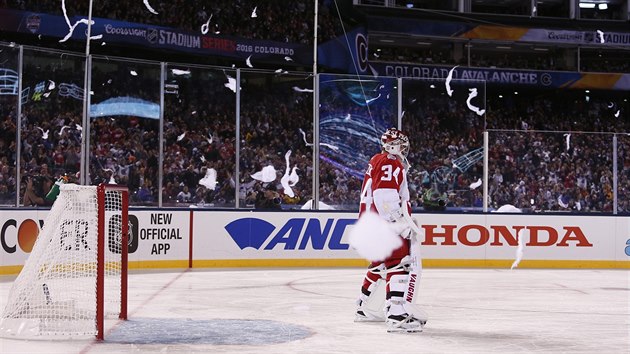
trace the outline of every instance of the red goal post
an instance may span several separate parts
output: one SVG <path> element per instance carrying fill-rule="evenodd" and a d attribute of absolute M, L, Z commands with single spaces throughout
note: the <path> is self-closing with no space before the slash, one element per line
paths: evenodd
<path fill-rule="evenodd" d="M 106 212 L 115 201 L 112 203 L 112 195 L 115 195 L 114 200 L 120 199 L 120 209 L 121 213 L 120 228 L 120 309 L 118 319 L 127 320 L 128 262 L 128 248 L 129 236 L 128 238 L 129 227 L 128 208 L 129 196 L 127 187 L 109 184 L 100 184 L 97 188 L 98 218 L 98 228 L 97 263 L 98 265 L 96 283 L 97 288 L 96 297 L 97 306 L 96 311 L 97 333 L 96 337 L 100 340 L 104 339 L 105 297 L 105 270 L 107 266 L 105 254 L 105 234 L 107 218 Z"/>

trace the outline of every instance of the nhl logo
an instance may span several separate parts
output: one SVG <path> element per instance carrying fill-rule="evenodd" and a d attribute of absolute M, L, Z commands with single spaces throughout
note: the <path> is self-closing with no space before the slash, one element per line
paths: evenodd
<path fill-rule="evenodd" d="M 146 38 L 148 42 L 152 44 L 156 44 L 157 42 L 158 37 L 158 33 L 157 29 L 153 28 L 149 28 L 147 31 L 147 33 Z"/>
<path fill-rule="evenodd" d="M 35 33 L 39 30 L 41 22 L 41 16 L 37 15 L 34 14 L 27 17 L 26 22 L 26 26 L 29 31 L 33 33 Z"/>

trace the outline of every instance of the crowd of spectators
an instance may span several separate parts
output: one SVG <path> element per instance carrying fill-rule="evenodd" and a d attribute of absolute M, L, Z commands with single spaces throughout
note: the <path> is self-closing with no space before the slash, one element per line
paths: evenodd
<path fill-rule="evenodd" d="M 169 72 L 163 108 L 164 122 L 162 128 L 158 119 L 129 114 L 91 118 L 89 183 L 112 182 L 129 186 L 134 205 L 156 205 L 161 195 L 163 206 L 233 207 L 238 197 L 240 207 L 275 208 L 298 208 L 313 198 L 313 129 L 312 76 L 243 70 L 241 77 L 239 173 L 236 177 L 236 94 L 230 87 L 230 68 L 191 69 L 189 75 L 175 76 Z M 428 90 L 412 94 L 406 93 L 403 126 L 412 139 L 410 182 L 413 207 L 423 207 L 422 196 L 435 194 L 444 200 L 447 208 L 479 208 L 483 205 L 482 187 L 469 187 L 484 175 L 479 157 L 464 168 L 459 164 L 481 147 L 483 130 L 490 129 L 488 198 L 491 208 L 507 204 L 538 210 L 613 211 L 612 133 L 630 133 L 627 101 L 601 95 L 590 97 L 564 90 L 556 97 L 550 91 L 525 93 L 500 99 L 488 93 L 485 118 L 479 116 L 466 107 L 466 97 L 451 97 Z M 0 203 L 13 204 L 18 190 L 21 196 L 32 193 L 42 197 L 55 179 L 67 174 L 73 182 L 79 178 L 82 133 L 82 99 L 60 94 L 61 83 L 83 87 L 82 61 L 62 55 L 43 60 L 41 54 L 25 52 L 23 87 L 29 91 L 22 103 L 21 138 L 16 142 L 17 98 L 9 95 L 0 96 Z M 307 43 L 309 4 L 305 2 L 216 2 L 206 8 L 156 0 L 154 4 L 159 15 L 152 15 L 140 1 L 125 1 L 114 7 L 106 2 L 97 2 L 94 15 L 195 30 L 211 16 L 216 29 L 227 35 Z M 93 62 L 91 104 L 115 97 L 131 97 L 155 104 L 160 104 L 160 66 L 105 59 Z M 356 174 L 365 166 L 358 152 L 356 162 L 335 160 L 336 151 L 320 145 L 324 158 L 319 160 L 320 201 L 328 205 L 352 209 L 359 203 L 361 178 Z M 421 50 L 379 50 L 377 59 L 441 65 L 459 64 L 448 50 Z M 618 134 L 618 209 L 630 213 L 630 140 L 625 134 Z M 561 69 L 555 60 L 543 55 L 533 58 L 473 56 L 475 65 L 535 69 Z M 286 170 L 285 156 L 290 149 L 289 167 L 295 167 L 300 180 L 292 189 L 295 195 L 289 197 L 280 181 Z M 44 1 L 25 2 L 9 1 L 9 6 L 59 14 L 59 5 Z M 276 178 L 267 183 L 251 177 L 270 165 L 276 169 Z M 327 135 L 338 145 L 351 146 L 354 136 L 341 132 Z M 336 108 L 342 117 L 359 115 L 366 108 L 342 105 Z M 583 66 L 609 65 L 608 70 L 629 65 L 622 61 L 608 63 L 594 57 Z M 212 168 L 217 172 L 216 187 L 210 188 L 199 183 Z M 368 115 L 395 118 L 395 110 L 382 110 L 373 105 Z M 255 6 L 262 21 L 220 22 L 240 16 L 248 20 Z M 68 12 L 83 13 L 87 2 L 68 2 Z M 289 23 L 268 28 L 282 10 L 294 15 L 277 17 Z M 18 143 L 22 181 L 17 181 L 15 169 Z M 163 128 L 163 165 L 160 171 L 160 133 Z M 173 17 L 173 6 L 192 13 Z M 26 205 L 38 205 L 35 197 L 21 200 Z M 322 102 L 321 110 L 338 101 Z M 277 28 L 296 28 L 292 31 L 278 32 Z M 378 139 L 380 131 L 374 130 L 373 138 Z"/>
<path fill-rule="evenodd" d="M 199 32 L 209 19 L 209 33 L 263 40 L 309 44 L 313 44 L 314 2 L 305 0 L 288 1 L 276 0 L 261 1 L 247 0 L 232 1 L 228 0 L 211 1 L 191 0 L 153 0 L 147 2 L 157 14 L 152 13 L 142 0 L 125 0 L 123 1 L 92 1 L 92 17 L 155 25 Z M 340 28 L 336 10 L 326 1 L 320 1 L 318 11 L 318 37 L 322 42 L 332 39 Z M 11 8 L 59 15 L 63 14 L 60 1 L 44 0 L 7 0 L 5 6 Z M 87 16 L 90 2 L 67 0 L 65 4 L 68 16 Z"/>
<path fill-rule="evenodd" d="M 618 133 L 618 210 L 629 212 L 630 143 L 627 98 L 559 91 L 525 92 L 500 98 L 492 88 L 488 90 L 485 120 L 467 108 L 464 97 L 449 97 L 434 89 L 416 92 L 404 85 L 403 126 L 412 139 L 410 185 L 414 208 L 423 206 L 422 196 L 431 188 L 446 198 L 447 207 L 479 208 L 483 205 L 481 187 L 469 188 L 484 175 L 479 158 L 466 168 L 456 167 L 461 159 L 481 147 L 484 127 L 489 129 L 489 201 L 491 208 L 507 204 L 539 210 L 611 212 L 613 207 L 612 133 Z M 113 181 L 130 187 L 134 205 L 156 205 L 161 192 L 164 206 L 234 207 L 235 203 L 236 133 L 235 116 L 236 94 L 227 86 L 229 73 L 219 69 L 193 69 L 188 77 L 169 76 L 172 91 L 165 93 L 164 106 L 163 190 L 159 192 L 159 120 L 134 116 L 112 116 L 92 119 L 90 180 L 91 184 Z M 252 71 L 242 73 L 241 100 L 239 199 L 241 207 L 269 207 L 298 208 L 312 198 L 312 95 L 309 91 L 313 80 L 307 76 Z M 20 160 L 22 176 L 41 177 L 50 183 L 65 174 L 76 180 L 80 165 L 81 122 L 82 102 L 78 99 L 59 95 L 49 82 L 80 84 L 82 74 L 72 69 L 74 65 L 41 65 L 27 57 L 23 84 L 32 90 L 23 105 Z M 159 72 L 141 68 L 135 63 L 95 63 L 93 103 L 115 96 L 130 95 L 153 102 L 159 102 Z M 27 180 L 16 182 L 15 97 L 3 96 L 0 143 L 0 195 L 3 203 L 13 204 L 18 187 L 22 196 L 26 194 Z M 320 159 L 320 200 L 328 205 L 352 208 L 359 200 L 361 178 L 347 171 L 361 169 L 362 161 L 342 166 Z M 286 168 L 285 154 L 290 150 L 290 167 L 296 167 L 300 181 L 292 188 L 296 195 L 289 197 L 280 182 Z M 276 178 L 271 182 L 258 181 L 251 176 L 270 164 L 276 169 Z M 217 187 L 212 189 L 198 183 L 212 167 L 217 173 Z M 384 117 L 391 113 L 373 108 L 371 114 Z M 323 155 L 334 157 L 336 152 L 322 146 Z M 355 107 L 340 107 L 355 115 L 359 115 Z M 335 136 L 340 146 L 350 136 Z M 138 77 L 128 78 L 130 68 L 137 70 Z M 35 86 L 45 89 L 36 95 Z"/>
<path fill-rule="evenodd" d="M 416 111 L 408 109 L 403 127 L 411 132 L 413 150 L 409 159 L 411 164 L 418 166 L 417 170 L 411 172 L 411 185 L 435 188 L 448 195 L 448 206 L 482 207 L 481 184 L 471 190 L 470 185 L 482 177 L 481 161 L 464 172 L 454 167 L 453 160 L 482 145 L 481 137 L 483 124 L 489 129 L 489 206 L 494 209 L 507 204 L 526 209 L 554 211 L 613 212 L 613 134 L 630 132 L 630 120 L 620 112 L 627 112 L 629 104 L 622 98 L 613 99 L 603 97 L 588 99 L 576 94 L 560 99 L 549 94 L 531 94 L 509 99 L 489 100 L 485 122 L 464 109 L 449 109 L 449 99 L 442 96 L 432 97 L 427 101 L 421 101 Z M 630 192 L 627 187 L 630 174 L 628 150 L 630 141 L 625 134 L 618 134 L 618 211 L 629 212 L 627 198 Z M 435 170 L 449 171 L 443 183 L 435 183 Z"/>

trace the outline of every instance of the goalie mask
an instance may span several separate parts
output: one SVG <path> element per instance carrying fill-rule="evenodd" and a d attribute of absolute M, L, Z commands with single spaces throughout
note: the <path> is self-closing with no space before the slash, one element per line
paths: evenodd
<path fill-rule="evenodd" d="M 408 154 L 410 145 L 408 136 L 401 131 L 395 128 L 389 128 L 381 137 L 381 142 L 383 150 L 388 153 L 394 155 L 401 157 L 404 160 Z"/>

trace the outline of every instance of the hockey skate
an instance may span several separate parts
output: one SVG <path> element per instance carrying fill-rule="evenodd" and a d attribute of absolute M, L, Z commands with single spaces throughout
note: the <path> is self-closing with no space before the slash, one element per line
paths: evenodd
<path fill-rule="evenodd" d="M 382 322 L 385 320 L 383 311 L 378 312 L 371 308 L 370 308 L 369 304 L 360 300 L 356 302 L 358 306 L 355 316 L 354 322 Z"/>
<path fill-rule="evenodd" d="M 367 311 L 362 310 L 364 309 L 359 308 L 356 312 L 355 318 L 354 322 L 382 322 L 384 318 L 376 316 L 372 314 Z"/>
<path fill-rule="evenodd" d="M 423 328 L 427 321 L 423 321 L 411 315 L 405 313 L 400 315 L 389 315 L 386 321 L 387 327 L 387 332 L 389 333 L 404 332 L 409 333 L 422 332 Z"/>

